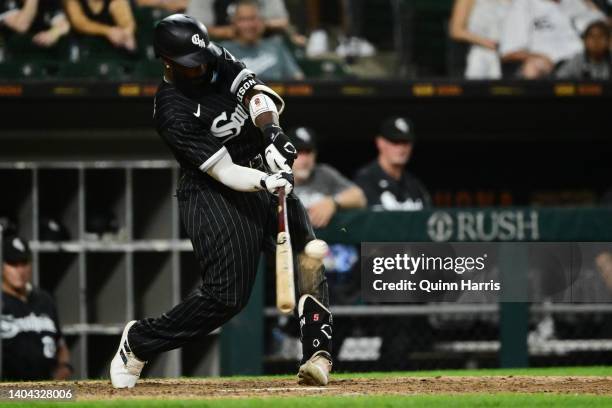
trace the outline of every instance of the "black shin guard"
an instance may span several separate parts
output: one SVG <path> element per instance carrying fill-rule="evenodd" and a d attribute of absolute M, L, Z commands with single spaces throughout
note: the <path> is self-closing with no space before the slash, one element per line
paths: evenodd
<path fill-rule="evenodd" d="M 298 306 L 301 336 L 301 340 L 303 348 L 303 355 L 301 363 L 303 364 L 315 354 L 319 353 L 324 354 L 331 360 L 332 344 L 332 328 L 333 322 L 331 312 L 311 295 L 303 295 L 300 299 Z"/>

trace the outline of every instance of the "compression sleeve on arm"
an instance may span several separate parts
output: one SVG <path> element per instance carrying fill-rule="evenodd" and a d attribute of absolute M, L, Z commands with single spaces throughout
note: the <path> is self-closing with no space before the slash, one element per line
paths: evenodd
<path fill-rule="evenodd" d="M 215 164 L 207 170 L 207 174 L 223 184 L 237 191 L 246 192 L 255 192 L 263 189 L 261 182 L 262 178 L 267 177 L 266 173 L 251 168 L 240 166 L 234 163 L 229 153 L 225 150 L 225 154 L 217 160 Z"/>

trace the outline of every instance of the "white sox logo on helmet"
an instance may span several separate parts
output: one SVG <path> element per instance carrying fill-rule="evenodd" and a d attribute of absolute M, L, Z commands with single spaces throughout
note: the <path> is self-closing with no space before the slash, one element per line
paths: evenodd
<path fill-rule="evenodd" d="M 194 34 L 191 39 L 191 40 L 193 44 L 198 46 L 201 48 L 206 48 L 207 46 L 205 40 L 200 38 L 199 34 Z"/>

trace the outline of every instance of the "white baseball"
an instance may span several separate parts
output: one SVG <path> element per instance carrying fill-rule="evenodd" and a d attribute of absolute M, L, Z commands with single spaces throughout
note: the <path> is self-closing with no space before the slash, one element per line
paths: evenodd
<path fill-rule="evenodd" d="M 317 259 L 323 259 L 329 251 L 329 247 L 325 241 L 318 239 L 316 239 L 309 242 L 306 246 L 304 251 L 307 256 Z"/>

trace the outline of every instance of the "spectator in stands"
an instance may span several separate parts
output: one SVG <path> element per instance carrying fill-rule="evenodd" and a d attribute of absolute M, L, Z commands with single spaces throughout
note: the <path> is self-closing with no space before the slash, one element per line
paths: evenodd
<path fill-rule="evenodd" d="M 187 9 L 187 14 L 192 16 L 206 25 L 212 37 L 219 40 L 231 40 L 236 38 L 236 31 L 235 26 L 232 22 L 232 16 L 235 12 L 238 2 L 235 0 L 191 0 Z M 261 17 L 264 23 L 264 31 L 277 33 L 286 31 L 289 27 L 289 15 L 283 0 L 256 0 L 259 7 Z"/>
<path fill-rule="evenodd" d="M 244 62 L 246 66 L 264 80 L 302 79 L 304 75 L 290 52 L 279 37 L 262 38 L 265 27 L 260 14 L 258 3 L 253 0 L 241 0 L 236 5 L 232 20 L 236 36 L 234 41 L 228 41 L 221 43 L 228 51 Z"/>
<path fill-rule="evenodd" d="M 465 42 L 471 45 L 467 58 L 467 64 L 465 74 L 467 79 L 498 79 L 502 78 L 501 64 L 497 50 L 498 44 L 501 34 L 501 28 L 510 6 L 512 0 L 455 0 L 450 23 L 450 32 L 451 38 L 457 41 Z"/>
<path fill-rule="evenodd" d="M 118 48 L 123 48 L 129 51 L 135 51 L 136 47 L 135 32 L 136 26 L 129 1 L 127 0 L 64 0 L 66 11 L 75 30 L 80 33 L 93 36 L 101 36 L 105 38 L 114 46 Z"/>
<path fill-rule="evenodd" d="M 70 355 L 62 334 L 56 309 L 54 302 L 49 294 L 31 285 L 31 252 L 26 241 L 17 237 L 5 237 L 3 248 L 4 262 L 2 266 L 2 324 L 1 328 L 2 344 L 2 380 L 66 380 L 72 373 L 72 367 L 69 363 Z"/>
<path fill-rule="evenodd" d="M 610 51 L 610 28 L 605 20 L 596 20 L 587 26 L 586 30 L 583 34 L 583 38 L 585 51 L 577 54 L 571 59 L 563 64 L 556 73 L 557 78 L 564 79 L 576 79 L 607 80 L 611 78 L 612 63 L 612 59 Z"/>
<path fill-rule="evenodd" d="M 136 4 L 140 7 L 147 7 L 159 9 L 174 13 L 178 12 L 182 12 L 186 10 L 189 4 L 189 0 L 136 0 Z"/>
<path fill-rule="evenodd" d="M 375 140 L 379 154 L 377 159 L 358 171 L 355 180 L 356 184 L 362 188 L 365 193 L 369 207 L 376 211 L 387 210 L 393 210 L 408 211 L 421 210 L 431 205 L 431 199 L 428 192 L 420 181 L 406 170 L 406 166 L 411 157 L 415 139 L 413 124 L 407 119 L 400 117 L 392 117 L 383 122 L 380 133 Z"/>
<path fill-rule="evenodd" d="M 60 38 L 69 32 L 70 26 L 58 0 L 5 0 L 0 2 L 0 23 L 3 27 L 20 34 L 31 34 L 33 43 L 41 47 L 50 47 L 56 44 Z"/>
<path fill-rule="evenodd" d="M 337 210 L 342 209 L 366 208 L 366 199 L 362 190 L 331 166 L 317 163 L 316 135 L 313 130 L 305 127 L 297 127 L 289 132 L 289 137 L 299 153 L 293 165 L 293 170 L 295 182 L 295 191 L 308 212 L 312 225 L 316 228 L 322 228 L 326 226 Z"/>
<path fill-rule="evenodd" d="M 376 47 L 364 37 L 364 28 L 369 24 L 366 24 L 368 13 L 372 10 L 367 4 L 366 0 L 325 0 L 313 0 L 305 2 L 303 13 L 307 16 L 310 35 L 307 44 L 306 53 L 309 58 L 316 58 L 334 53 L 350 62 L 354 62 L 361 57 L 370 57 L 376 54 Z M 370 7 L 379 9 L 392 6 L 379 2 Z M 330 47 L 337 42 L 335 50 Z"/>
<path fill-rule="evenodd" d="M 499 49 L 503 62 L 509 64 L 510 69 L 518 68 L 516 73 L 520 77 L 528 79 L 534 79 L 547 77 L 552 73 L 556 66 L 583 51 L 583 45 L 578 33 L 573 24 L 573 20 L 579 20 L 591 13 L 599 13 L 593 3 L 580 0 L 514 0 L 504 25 L 502 32 Z"/>

